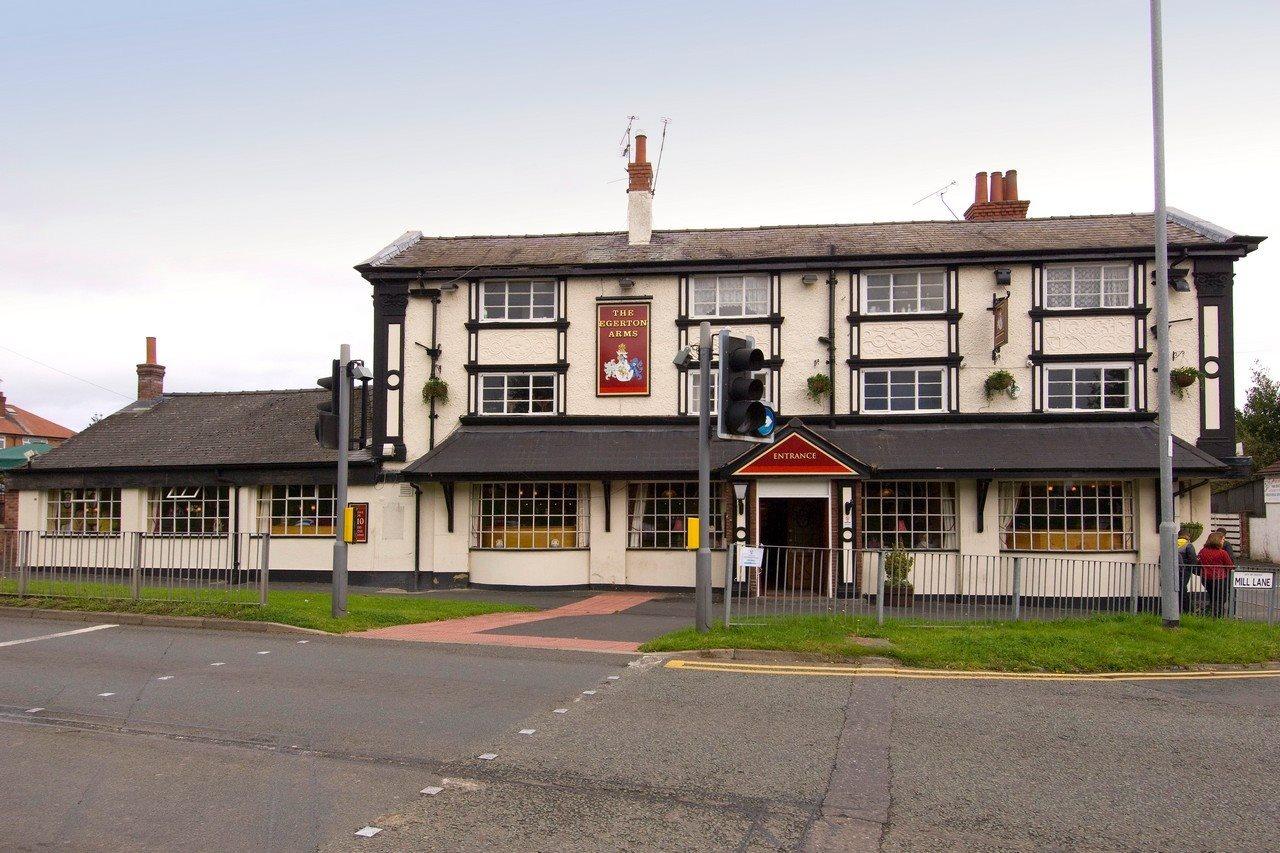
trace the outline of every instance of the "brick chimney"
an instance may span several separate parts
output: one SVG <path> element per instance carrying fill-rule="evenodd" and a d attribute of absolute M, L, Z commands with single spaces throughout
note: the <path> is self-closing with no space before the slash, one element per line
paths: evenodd
<path fill-rule="evenodd" d="M 647 136 L 642 131 L 635 136 L 634 160 L 628 164 L 628 241 L 630 245 L 650 245 L 652 229 L 653 178 L 653 167 L 647 160 Z"/>
<path fill-rule="evenodd" d="M 1017 170 L 1009 170 L 1004 173 L 993 171 L 988 179 L 988 172 L 978 172 L 975 177 L 975 196 L 974 201 L 963 215 L 965 219 L 971 221 L 1002 221 L 1026 219 L 1030 201 L 1018 199 Z"/>
<path fill-rule="evenodd" d="M 165 367 L 157 363 L 157 354 L 156 337 L 148 336 L 146 340 L 146 362 L 137 365 L 138 387 L 138 400 L 148 400 L 160 397 L 163 393 L 163 383 L 165 372 Z"/>

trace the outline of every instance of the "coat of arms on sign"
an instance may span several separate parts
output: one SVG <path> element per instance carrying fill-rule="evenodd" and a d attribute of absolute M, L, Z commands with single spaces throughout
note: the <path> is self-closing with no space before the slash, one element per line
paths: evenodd
<path fill-rule="evenodd" d="M 597 396 L 644 396 L 650 393 L 649 373 L 648 369 L 650 340 L 650 304 L 646 302 L 631 302 L 623 303 L 608 301 L 597 304 Z"/>

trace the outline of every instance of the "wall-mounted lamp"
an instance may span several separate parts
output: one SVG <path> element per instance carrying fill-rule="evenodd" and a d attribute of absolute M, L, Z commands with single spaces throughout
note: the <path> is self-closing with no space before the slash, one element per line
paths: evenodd
<path fill-rule="evenodd" d="M 737 504 L 737 511 L 741 513 L 745 512 L 745 501 L 747 496 L 749 485 L 745 482 L 733 482 L 733 488 Z"/>
<path fill-rule="evenodd" d="M 630 278 L 620 278 L 618 281 L 619 288 L 624 291 L 632 289 L 635 284 L 634 280 Z"/>
<path fill-rule="evenodd" d="M 813 285 L 817 282 L 818 278 L 816 274 L 804 274 L 801 279 L 803 284 L 807 286 Z"/>
<path fill-rule="evenodd" d="M 438 289 L 442 292 L 454 292 L 458 290 L 460 285 L 455 281 L 441 284 Z"/>
<path fill-rule="evenodd" d="M 995 282 L 997 286 L 1009 286 L 1011 283 L 1011 269 L 1007 268 L 999 268 L 994 270 Z"/>
<path fill-rule="evenodd" d="M 1190 292 L 1192 288 L 1188 276 L 1189 271 L 1185 268 L 1170 268 L 1168 272 L 1170 287 L 1177 292 Z"/>
<path fill-rule="evenodd" d="M 682 369 L 686 367 L 691 359 L 692 355 L 692 347 L 686 346 L 678 351 L 671 362 L 678 368 Z"/>

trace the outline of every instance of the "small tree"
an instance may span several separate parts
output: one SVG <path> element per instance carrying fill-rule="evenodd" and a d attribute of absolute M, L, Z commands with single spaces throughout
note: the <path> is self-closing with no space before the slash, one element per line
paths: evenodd
<path fill-rule="evenodd" d="M 1255 471 L 1274 463 L 1280 458 L 1280 387 L 1259 362 L 1255 362 L 1252 368 L 1252 380 L 1243 408 L 1236 411 L 1236 422 L 1238 435 L 1244 446 L 1245 453 L 1252 457 Z"/>

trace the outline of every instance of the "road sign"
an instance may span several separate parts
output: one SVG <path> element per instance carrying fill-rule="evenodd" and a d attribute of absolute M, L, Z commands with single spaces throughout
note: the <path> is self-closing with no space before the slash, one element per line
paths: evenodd
<path fill-rule="evenodd" d="M 1234 577 L 1234 588 L 1239 589 L 1273 589 L 1275 584 L 1275 573 L 1263 571 L 1236 571 Z"/>

